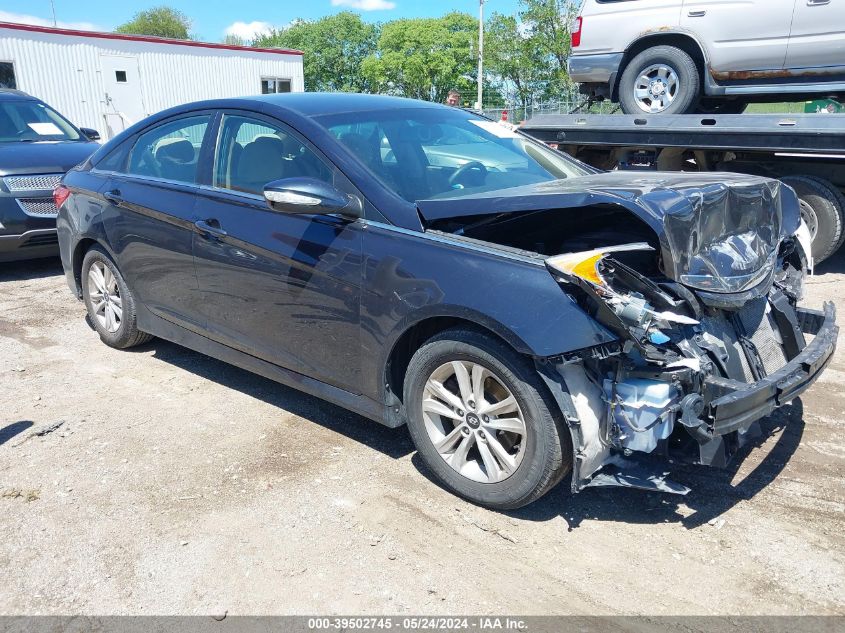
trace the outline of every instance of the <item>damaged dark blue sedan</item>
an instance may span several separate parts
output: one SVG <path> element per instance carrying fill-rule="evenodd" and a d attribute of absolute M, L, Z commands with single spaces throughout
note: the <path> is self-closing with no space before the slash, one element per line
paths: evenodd
<path fill-rule="evenodd" d="M 498 510 L 528 505 L 569 475 L 575 492 L 588 485 L 613 484 L 685 492 L 649 466 L 657 456 L 723 466 L 756 429 L 757 421 L 810 387 L 834 352 L 837 330 L 832 304 L 817 312 L 798 307 L 810 261 L 809 238 L 794 191 L 774 180 L 725 174 L 599 173 L 506 127 L 459 109 L 402 99 L 356 95 L 291 94 L 196 103 L 163 112 L 127 130 L 66 176 L 55 193 L 61 253 L 69 285 L 87 306 L 91 321 L 105 344 L 125 349 L 159 336 L 305 391 L 393 427 L 406 423 L 421 457 L 445 487 L 472 501 Z"/>

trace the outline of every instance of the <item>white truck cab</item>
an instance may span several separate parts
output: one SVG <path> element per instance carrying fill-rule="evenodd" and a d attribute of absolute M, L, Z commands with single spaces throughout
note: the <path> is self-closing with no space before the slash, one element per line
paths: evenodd
<path fill-rule="evenodd" d="M 571 78 L 582 85 L 582 91 L 593 97 L 608 97 L 620 103 L 624 112 L 631 114 L 706 112 L 740 113 L 750 101 L 794 100 L 817 95 L 834 96 L 845 95 L 845 0 L 584 0 L 580 14 L 572 28 L 572 54 L 568 63 Z"/>

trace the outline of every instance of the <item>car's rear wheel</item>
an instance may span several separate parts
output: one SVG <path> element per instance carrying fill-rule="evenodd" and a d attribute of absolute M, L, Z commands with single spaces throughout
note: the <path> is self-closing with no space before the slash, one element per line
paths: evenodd
<path fill-rule="evenodd" d="M 692 58 L 681 49 L 670 46 L 657 46 L 639 53 L 626 66 L 619 83 L 619 100 L 623 111 L 627 114 L 681 114 L 694 111 L 700 94 L 700 80 L 698 68 Z"/>
<path fill-rule="evenodd" d="M 104 343 L 114 348 L 125 349 L 150 341 L 152 336 L 137 329 L 136 304 L 133 296 L 117 267 L 105 251 L 96 245 L 88 251 L 83 260 L 81 275 L 83 297 L 88 313 L 90 321 Z"/>
<path fill-rule="evenodd" d="M 422 459 L 445 487 L 472 502 L 495 509 L 511 509 L 524 506 L 545 494 L 570 470 L 571 448 L 569 433 L 535 369 L 521 356 L 500 341 L 475 330 L 453 329 L 431 338 L 415 354 L 409 363 L 404 392 L 410 434 Z"/>
<path fill-rule="evenodd" d="M 845 211 L 841 194 L 832 186 L 811 177 L 799 176 L 788 176 L 780 179 L 794 189 L 799 199 L 801 215 L 810 230 L 812 241 L 812 252 L 815 263 L 820 263 L 832 255 L 842 243 Z"/>

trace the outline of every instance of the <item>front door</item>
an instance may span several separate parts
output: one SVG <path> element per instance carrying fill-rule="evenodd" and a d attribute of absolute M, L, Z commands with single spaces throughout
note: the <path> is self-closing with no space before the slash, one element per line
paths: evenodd
<path fill-rule="evenodd" d="M 194 237 L 194 255 L 208 337 L 259 358 L 356 393 L 360 392 L 359 310 L 362 268 L 361 254 L 362 244 L 361 224 L 333 216 L 284 214 L 269 209 L 263 197 L 263 186 L 269 182 L 288 177 L 312 177 L 336 184 L 343 177 L 292 131 L 277 121 L 225 113 L 219 128 L 212 187 L 205 190 L 198 198 L 196 212 L 200 222 Z"/>
<path fill-rule="evenodd" d="M 113 55 L 100 55 L 105 105 L 104 117 L 109 139 L 132 125 L 144 119 L 147 115 L 141 82 L 138 61 L 137 57 Z"/>
<path fill-rule="evenodd" d="M 782 70 L 785 61 L 795 0 L 685 0 L 681 17 L 682 27 L 696 36 L 707 51 L 710 69 L 717 81 L 741 80 L 747 76 L 727 74 L 741 71 L 772 70 Z"/>
<path fill-rule="evenodd" d="M 845 71 L 845 0 L 797 0 L 785 67 L 792 70 L 806 70 L 817 69 L 820 75 L 829 74 L 842 75 Z"/>

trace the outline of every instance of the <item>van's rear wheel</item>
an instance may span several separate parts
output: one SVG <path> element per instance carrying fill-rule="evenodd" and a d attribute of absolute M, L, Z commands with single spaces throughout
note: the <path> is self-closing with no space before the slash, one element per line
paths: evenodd
<path fill-rule="evenodd" d="M 570 435 L 535 369 L 524 358 L 502 343 L 479 332 L 466 329 L 452 329 L 430 339 L 415 354 L 409 363 L 404 392 L 410 434 L 423 460 L 440 481 L 450 490 L 475 503 L 496 509 L 512 509 L 527 505 L 547 492 L 569 471 L 571 463 Z"/>
<path fill-rule="evenodd" d="M 681 49 L 670 46 L 656 46 L 639 53 L 626 66 L 619 83 L 619 100 L 623 111 L 627 114 L 681 114 L 694 111 L 700 94 L 700 78 L 698 69 L 692 58 Z"/>

